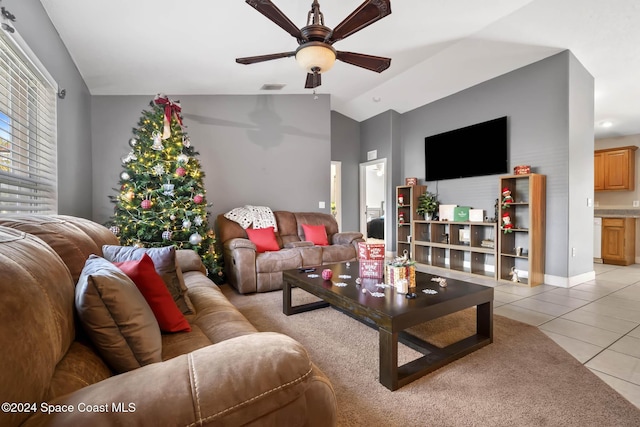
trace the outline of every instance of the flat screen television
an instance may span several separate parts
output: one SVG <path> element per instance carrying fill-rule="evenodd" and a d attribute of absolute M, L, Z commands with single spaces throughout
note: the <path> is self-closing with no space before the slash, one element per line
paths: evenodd
<path fill-rule="evenodd" d="M 508 173 L 508 153 L 507 116 L 431 136 L 425 138 L 425 181 L 431 181 Z"/>

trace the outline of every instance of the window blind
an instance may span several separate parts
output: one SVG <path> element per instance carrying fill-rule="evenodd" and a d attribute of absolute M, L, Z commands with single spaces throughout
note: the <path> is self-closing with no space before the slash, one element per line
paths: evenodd
<path fill-rule="evenodd" d="M 0 30 L 0 213 L 57 213 L 57 140 L 56 117 L 56 89 L 38 69 L 23 50 L 10 38 Z"/>

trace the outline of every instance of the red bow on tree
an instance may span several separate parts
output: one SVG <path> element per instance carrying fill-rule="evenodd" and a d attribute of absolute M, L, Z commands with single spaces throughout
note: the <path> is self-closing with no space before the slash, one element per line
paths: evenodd
<path fill-rule="evenodd" d="M 164 127 L 162 137 L 163 141 L 164 140 L 170 137 L 171 133 L 170 128 L 171 119 L 174 114 L 181 127 L 182 125 L 182 119 L 180 115 L 181 107 L 179 101 L 175 101 L 175 102 L 171 100 L 163 94 L 157 94 L 154 100 L 155 104 L 159 105 L 164 106 Z"/>

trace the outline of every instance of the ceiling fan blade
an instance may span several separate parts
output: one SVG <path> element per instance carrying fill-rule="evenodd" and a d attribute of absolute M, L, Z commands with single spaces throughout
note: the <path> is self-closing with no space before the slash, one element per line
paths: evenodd
<path fill-rule="evenodd" d="M 333 30 L 327 42 L 332 44 L 347 37 L 386 16 L 391 14 L 390 0 L 367 0 L 355 10 L 339 24 Z"/>
<path fill-rule="evenodd" d="M 305 88 L 310 89 L 316 88 L 317 87 L 321 85 L 321 74 L 319 73 L 308 73 L 307 76 L 305 84 Z"/>
<path fill-rule="evenodd" d="M 255 8 L 259 12 L 286 31 L 291 35 L 297 39 L 305 39 L 300 30 L 288 17 L 269 0 L 246 0 L 246 3 Z"/>
<path fill-rule="evenodd" d="M 257 56 L 250 57 L 236 58 L 236 62 L 240 64 L 251 64 L 277 59 L 295 56 L 295 51 L 290 51 L 292 52 L 287 52 L 272 54 Z"/>
<path fill-rule="evenodd" d="M 381 57 L 350 52 L 337 51 L 337 59 L 343 62 L 380 73 L 390 67 L 391 58 Z"/>

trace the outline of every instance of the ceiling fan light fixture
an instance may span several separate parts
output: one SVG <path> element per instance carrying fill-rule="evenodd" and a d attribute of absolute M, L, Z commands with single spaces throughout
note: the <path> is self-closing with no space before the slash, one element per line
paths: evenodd
<path fill-rule="evenodd" d="M 309 42 L 302 45 L 297 49 L 295 57 L 298 64 L 309 73 L 315 73 L 313 72 L 323 73 L 330 70 L 333 66 L 336 60 L 337 56 L 335 49 L 326 43 L 320 42 Z"/>

